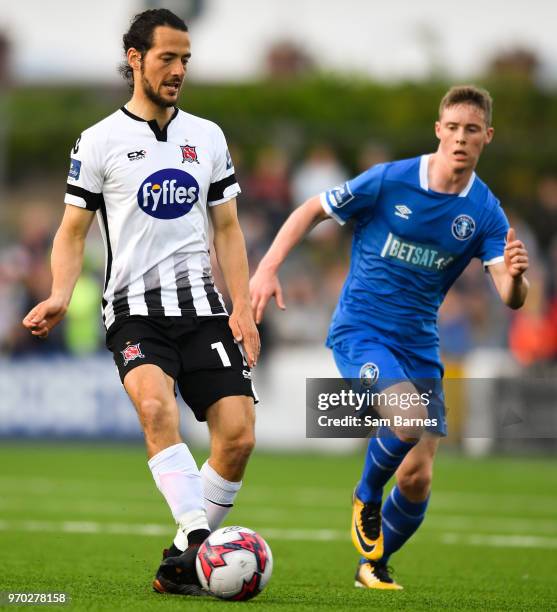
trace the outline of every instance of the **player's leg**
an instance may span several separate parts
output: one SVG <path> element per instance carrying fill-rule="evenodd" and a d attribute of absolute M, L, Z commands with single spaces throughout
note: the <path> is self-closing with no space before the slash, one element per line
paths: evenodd
<path fill-rule="evenodd" d="M 377 392 L 390 399 L 388 405 L 379 404 L 374 407 L 379 416 L 389 422 L 390 426 L 381 427 L 369 442 L 361 480 L 357 489 L 357 496 L 365 502 L 381 503 L 383 496 L 383 488 L 396 471 L 406 456 L 414 447 L 424 432 L 424 426 L 417 424 L 396 426 L 394 419 L 395 415 L 411 421 L 422 422 L 427 418 L 427 410 L 421 401 L 412 406 L 407 406 L 396 398 L 419 397 L 419 392 L 411 382 L 401 382 L 386 387 L 382 385 L 377 387 Z"/>
<path fill-rule="evenodd" d="M 257 399 L 251 380 L 251 373 L 240 348 L 234 340 L 226 319 L 220 317 L 202 321 L 197 332 L 188 336 L 188 350 L 184 357 L 184 370 L 178 378 L 178 386 L 182 396 L 199 421 L 207 421 L 211 440 L 211 454 L 200 470 L 203 483 L 205 501 L 210 529 L 217 529 L 231 509 L 242 484 L 242 477 L 254 443 L 254 428 L 255 416 L 254 403 Z M 180 534 L 174 542 L 179 546 Z"/>
<path fill-rule="evenodd" d="M 356 574 L 356 586 L 365 588 L 397 590 L 403 588 L 391 579 L 388 563 L 390 556 L 402 547 L 407 540 L 414 534 L 423 521 L 428 504 L 432 478 L 433 464 L 440 438 L 432 434 L 426 433 L 407 454 L 396 472 L 396 483 L 382 506 L 382 527 L 384 547 L 383 557 L 379 560 L 372 561 L 362 558 Z"/>
<path fill-rule="evenodd" d="M 143 364 L 130 371 L 124 379 L 124 386 L 136 410 L 144 435 L 148 459 L 150 460 L 161 451 L 182 441 L 179 434 L 179 414 L 174 395 L 174 379 L 163 372 L 161 368 L 152 364 Z"/>
<path fill-rule="evenodd" d="M 201 477 L 195 461 L 188 448 L 181 438 L 179 431 L 179 412 L 174 393 L 174 379 L 166 374 L 161 368 L 153 364 L 146 364 L 135 368 L 125 376 L 124 385 L 137 412 L 143 431 L 149 459 L 148 463 L 157 486 L 165 498 L 180 529 L 190 544 L 203 541 L 209 529 L 204 503 Z"/>
<path fill-rule="evenodd" d="M 251 382 L 251 373 L 238 346 L 235 342 L 226 319 L 220 317 L 202 321 L 195 331 L 187 335 L 181 351 L 182 370 L 177 381 L 180 392 L 186 403 L 192 410 L 197 420 L 208 422 L 211 436 L 211 454 L 208 462 L 202 467 L 201 474 L 206 506 L 209 510 L 211 528 L 215 529 L 230 509 L 240 487 L 245 467 L 254 444 L 254 402 L 256 395 Z M 161 568 L 173 583 L 180 584 L 184 572 L 189 572 L 192 559 L 190 545 L 183 554 L 166 559 Z M 179 549 L 188 545 L 179 529 L 173 545 Z"/>
<path fill-rule="evenodd" d="M 399 427 L 390 429 L 385 428 L 372 437 L 369 442 L 361 478 L 354 492 L 351 533 L 354 545 L 360 554 L 367 559 L 380 559 L 383 554 L 383 538 L 381 528 L 381 508 L 384 486 L 393 475 L 406 455 L 413 447 L 424 429 L 420 427 Z M 384 346 L 356 339 L 346 349 L 334 347 L 333 352 L 338 368 L 345 379 L 355 382 L 364 379 L 375 391 L 383 393 L 385 397 L 397 397 L 399 393 L 417 393 L 416 389 L 408 382 L 392 383 L 407 378 L 402 368 L 392 353 Z M 392 420 L 394 414 L 403 412 L 400 407 L 391 403 L 376 407 L 380 417 Z M 424 408 L 419 402 L 403 416 L 424 419 L 427 414 Z"/>
<path fill-rule="evenodd" d="M 407 454 L 396 473 L 396 484 L 385 501 L 382 511 L 383 519 L 384 547 L 383 562 L 387 563 L 391 555 L 402 547 L 407 540 L 414 534 L 423 521 L 427 509 L 431 487 L 434 460 L 439 445 L 440 437 L 432 434 L 426 433 L 415 447 Z"/>
<path fill-rule="evenodd" d="M 382 525 L 381 508 L 384 488 L 405 458 L 414 448 L 424 431 L 423 425 L 404 426 L 395 426 L 393 416 L 404 411 L 399 403 L 393 403 L 399 398 L 419 395 L 415 387 L 410 382 L 403 382 L 381 389 L 380 394 L 391 399 L 388 406 L 377 406 L 376 410 L 380 417 L 385 419 L 392 425 L 382 427 L 369 440 L 361 478 L 354 492 L 353 509 L 353 523 L 352 532 L 354 545 L 363 557 L 370 560 L 380 559 L 383 555 L 384 541 Z M 410 419 L 425 420 L 428 412 L 420 402 L 403 415 Z"/>
<path fill-rule="evenodd" d="M 194 459 L 179 435 L 179 414 L 174 392 L 175 379 L 179 371 L 179 356 L 167 334 L 165 325 L 142 317 L 133 317 L 110 332 L 107 338 L 107 346 L 112 351 L 124 386 L 136 410 L 144 433 L 149 465 L 156 484 L 166 500 L 176 522 L 182 538 L 193 546 L 203 541 L 209 533 L 201 477 Z M 166 582 L 160 567 L 153 585 L 155 590 L 195 595 L 203 594 L 199 584 L 195 584 L 193 564 L 182 585 Z"/>
<path fill-rule="evenodd" d="M 254 405 L 252 397 L 240 396 L 228 396 L 217 400 L 205 412 L 211 436 L 211 452 L 208 460 L 201 469 L 206 509 L 211 531 L 216 530 L 232 508 L 236 496 L 241 487 L 243 474 L 255 442 L 254 435 Z M 188 571 L 191 562 L 191 544 L 183 554 L 178 554 L 188 543 L 179 529 L 174 542 L 173 556 L 168 558 L 161 568 L 166 572 L 166 577 L 174 584 L 180 584 L 182 570 Z"/>
<path fill-rule="evenodd" d="M 144 434 L 150 468 L 157 486 L 165 498 L 185 539 L 198 540 L 207 532 L 208 526 L 203 498 L 201 478 L 195 462 L 189 450 L 182 440 L 179 431 L 179 413 L 174 391 L 176 379 L 180 371 L 180 356 L 174 340 L 170 335 L 169 322 L 135 316 L 110 329 L 107 338 L 107 346 L 112 352 L 123 384 L 137 412 Z"/>
<path fill-rule="evenodd" d="M 207 410 L 207 422 L 210 430 L 211 442 L 210 456 L 201 469 L 206 507 L 210 529 L 215 530 L 220 526 L 232 508 L 236 497 L 242 485 L 242 478 L 251 453 L 255 444 L 255 412 L 253 398 L 245 396 L 231 396 L 220 399 Z"/>
<path fill-rule="evenodd" d="M 201 477 L 195 461 L 188 448 L 182 441 L 179 432 L 179 412 L 174 393 L 174 379 L 166 374 L 159 366 L 146 364 L 135 368 L 126 375 L 123 382 L 137 412 L 144 434 L 149 459 L 148 463 L 157 486 L 165 498 L 178 525 L 178 532 L 186 543 L 184 555 L 188 555 L 187 564 L 183 558 L 180 582 L 176 581 L 174 569 L 164 566 L 170 557 L 182 551 L 166 552 L 153 583 L 155 591 L 192 595 L 204 595 L 195 574 L 195 555 L 198 547 L 210 533 L 204 501 Z"/>

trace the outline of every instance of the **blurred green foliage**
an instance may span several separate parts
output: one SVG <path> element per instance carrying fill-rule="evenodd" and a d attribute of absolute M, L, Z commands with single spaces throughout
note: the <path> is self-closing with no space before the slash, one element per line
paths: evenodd
<path fill-rule="evenodd" d="M 340 79 L 319 78 L 300 81 L 220 85 L 186 84 L 180 106 L 189 112 L 216 121 L 243 156 L 245 165 L 250 166 L 259 147 L 271 144 L 284 148 L 295 164 L 312 143 L 325 141 L 332 144 L 347 167 L 356 170 L 358 151 L 368 143 L 385 144 L 395 158 L 412 156 L 435 148 L 433 128 L 439 102 L 448 85 L 444 83 L 384 85 L 347 77 Z M 7 95 L 8 123 L 8 176 L 14 185 L 32 176 L 66 171 L 70 148 L 82 130 L 100 120 L 126 102 L 128 95 L 125 88 L 89 87 L 28 87 L 11 90 Z M 555 170 L 557 142 L 551 135 L 557 133 L 557 95 L 518 81 L 485 83 L 495 99 L 494 118 L 496 137 L 481 162 L 479 173 L 508 205 L 532 198 L 536 178 L 541 173 Z"/>

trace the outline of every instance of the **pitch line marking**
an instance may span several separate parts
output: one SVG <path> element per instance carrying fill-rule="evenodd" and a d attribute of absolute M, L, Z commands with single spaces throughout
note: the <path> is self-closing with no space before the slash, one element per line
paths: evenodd
<path fill-rule="evenodd" d="M 0 520 L 0 531 L 48 532 L 59 533 L 127 535 L 152 536 L 170 536 L 174 530 L 169 526 L 157 524 L 102 523 L 90 521 L 64 521 L 60 522 L 46 521 L 14 521 Z M 484 534 L 470 535 L 454 533 L 443 533 L 439 535 L 439 542 L 448 545 L 458 545 L 479 546 L 501 548 L 530 548 L 557 549 L 557 538 L 549 538 L 538 536 L 522 535 Z M 260 528 L 261 535 L 271 540 L 314 541 L 349 541 L 349 534 L 343 530 L 322 529 L 318 530 L 296 529 Z"/>

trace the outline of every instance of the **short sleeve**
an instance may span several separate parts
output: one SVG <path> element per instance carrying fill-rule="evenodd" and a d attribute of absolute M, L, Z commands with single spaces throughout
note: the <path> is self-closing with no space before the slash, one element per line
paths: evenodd
<path fill-rule="evenodd" d="M 241 191 L 240 187 L 236 180 L 234 166 L 228 148 L 224 134 L 217 125 L 214 137 L 214 155 L 213 170 L 211 176 L 211 181 L 208 192 L 207 202 L 209 206 L 213 206 L 224 203 L 237 196 Z"/>
<path fill-rule="evenodd" d="M 486 270 L 488 266 L 504 261 L 504 251 L 509 224 L 507 218 L 498 201 L 497 201 L 487 221 L 486 226 L 476 252 L 476 256 L 482 261 L 483 265 Z"/>
<path fill-rule="evenodd" d="M 345 183 L 320 194 L 321 204 L 326 213 L 342 225 L 350 218 L 361 218 L 373 212 L 380 192 L 386 165 L 378 164 L 356 177 L 345 182 Z"/>
<path fill-rule="evenodd" d="M 70 167 L 67 182 L 66 193 L 64 203 L 95 211 L 99 209 L 103 201 L 102 190 L 104 177 L 99 156 L 98 146 L 93 135 L 89 132 L 85 132 L 77 140 L 70 153 Z"/>

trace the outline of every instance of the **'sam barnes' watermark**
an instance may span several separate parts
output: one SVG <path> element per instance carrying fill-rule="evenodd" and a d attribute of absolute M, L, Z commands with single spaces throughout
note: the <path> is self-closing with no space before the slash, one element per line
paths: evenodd
<path fill-rule="evenodd" d="M 557 380 L 548 378 L 458 379 L 380 380 L 380 384 L 370 383 L 363 379 L 346 380 L 338 379 L 306 379 L 306 437 L 311 438 L 363 438 L 375 435 L 395 435 L 400 432 L 421 435 L 424 431 L 443 436 L 448 434 L 446 414 L 454 409 L 455 422 L 460 423 L 460 437 L 487 437 L 501 439 L 526 439 L 541 438 L 557 440 Z"/>
<path fill-rule="evenodd" d="M 327 437 L 331 438 L 350 437 L 366 437 L 379 429 L 383 431 L 401 428 L 436 428 L 440 426 L 439 417 L 428 412 L 434 400 L 434 391 L 431 387 L 418 389 L 411 385 L 394 381 L 386 390 L 380 391 L 365 387 L 359 380 L 347 382 L 341 379 L 308 379 L 306 390 L 306 405 L 307 409 L 306 430 L 307 437 Z"/>

